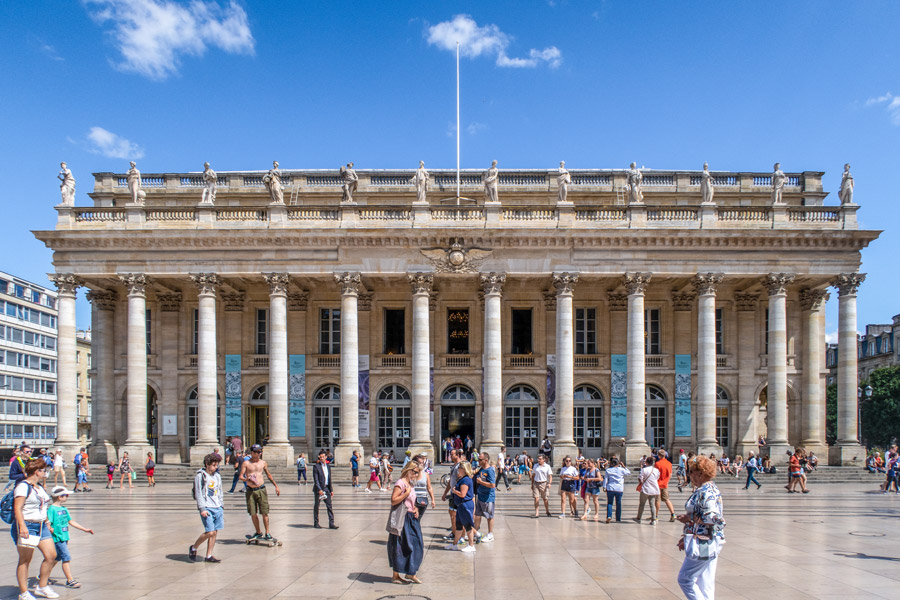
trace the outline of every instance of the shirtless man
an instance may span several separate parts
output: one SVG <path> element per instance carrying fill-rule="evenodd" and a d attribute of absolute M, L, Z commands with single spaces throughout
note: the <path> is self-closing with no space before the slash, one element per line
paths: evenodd
<path fill-rule="evenodd" d="M 263 450 L 262 446 L 255 444 L 250 448 L 251 456 L 250 460 L 242 462 L 239 478 L 246 486 L 246 505 L 255 529 L 255 535 L 250 539 L 259 539 L 270 541 L 274 539 L 269 532 L 269 510 L 268 497 L 263 478 L 264 473 L 275 489 L 276 495 L 280 497 L 280 490 L 268 469 L 267 463 L 261 459 Z M 264 537 L 261 531 L 258 513 L 262 515 L 265 532 Z"/>

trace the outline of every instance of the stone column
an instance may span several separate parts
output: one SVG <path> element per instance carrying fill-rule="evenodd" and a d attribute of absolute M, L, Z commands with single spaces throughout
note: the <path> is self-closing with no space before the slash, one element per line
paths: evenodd
<path fill-rule="evenodd" d="M 411 412 L 412 436 L 409 448 L 412 457 L 424 451 L 434 461 L 435 455 L 430 433 L 430 299 L 433 283 L 433 274 L 425 272 L 408 273 L 408 280 L 411 286 L 413 299 L 412 374 L 412 408 Z"/>
<path fill-rule="evenodd" d="M 79 439 L 77 433 L 77 395 L 76 316 L 76 293 L 82 282 L 72 274 L 55 273 L 47 275 L 58 289 L 58 332 L 57 351 L 58 355 L 57 376 L 57 433 L 55 445 L 61 447 L 68 458 L 79 446 Z"/>
<path fill-rule="evenodd" d="M 343 272 L 334 274 L 335 279 L 341 289 L 342 298 L 341 305 L 341 395 L 340 440 L 335 452 L 335 461 L 342 466 L 349 464 L 353 451 L 364 452 L 359 439 L 359 362 L 358 297 L 361 280 L 359 272 Z"/>
<path fill-rule="evenodd" d="M 128 293 L 127 326 L 127 351 L 126 440 L 120 451 L 128 451 L 133 463 L 138 463 L 151 448 L 148 442 L 147 421 L 147 354 L 146 331 L 146 303 L 145 288 L 151 281 L 145 274 L 132 273 L 119 276 Z"/>
<path fill-rule="evenodd" d="M 830 284 L 837 289 L 839 294 L 838 387 L 837 410 L 837 441 L 830 451 L 829 460 L 830 464 L 851 465 L 861 465 L 865 458 L 865 451 L 860 445 L 858 437 L 858 373 L 857 308 L 856 303 L 858 287 L 865 281 L 866 275 L 861 273 L 841 273 Z"/>
<path fill-rule="evenodd" d="M 92 413 L 91 417 L 92 441 L 90 455 L 98 465 L 118 460 L 115 443 L 115 406 L 114 373 L 115 350 L 114 345 L 114 313 L 117 296 L 115 292 L 100 290 L 90 290 L 86 296 L 92 305 L 92 367 L 96 374 L 92 387 Z"/>
<path fill-rule="evenodd" d="M 734 299 L 737 310 L 737 331 L 738 335 L 737 354 L 738 382 L 737 396 L 738 402 L 738 411 L 733 417 L 735 425 L 734 429 L 737 443 L 734 451 L 747 459 L 751 450 L 755 455 L 758 450 L 757 441 L 759 433 L 759 412 L 756 400 L 756 392 L 758 385 L 757 370 L 759 366 L 758 333 L 758 307 L 759 295 L 751 293 L 735 292 Z"/>
<path fill-rule="evenodd" d="M 556 291 L 556 432 L 552 460 L 554 467 L 561 468 L 563 458 L 567 455 L 574 457 L 578 450 L 573 438 L 574 402 L 574 318 L 573 301 L 574 289 L 579 277 L 578 273 L 562 272 L 553 274 L 553 285 Z"/>
<path fill-rule="evenodd" d="M 768 371 L 767 400 L 768 438 L 769 455 L 774 465 L 783 465 L 786 451 L 791 449 L 788 440 L 787 375 L 787 343 L 786 306 L 787 286 L 794 280 L 795 274 L 771 273 L 764 278 L 763 284 L 769 292 L 768 343 L 767 367 Z"/>
<path fill-rule="evenodd" d="M 801 444 L 809 451 L 817 452 L 820 456 L 825 455 L 825 412 L 824 397 L 822 391 L 820 366 L 824 347 L 819 347 L 820 335 L 819 327 L 821 313 L 828 298 L 827 290 L 805 289 L 800 292 L 801 308 L 803 312 L 803 345 L 804 351 L 802 399 L 802 425 Z"/>
<path fill-rule="evenodd" d="M 716 398 L 717 376 L 715 334 L 716 288 L 723 278 L 722 274 L 700 273 L 695 276 L 692 283 L 698 295 L 698 348 L 697 381 L 698 385 L 696 406 L 697 412 L 697 443 L 698 453 L 704 455 L 715 453 L 717 457 L 723 453 L 716 438 Z"/>
<path fill-rule="evenodd" d="M 644 312 L 644 291 L 651 278 L 651 273 L 625 273 L 624 283 L 628 296 L 627 331 L 627 435 L 624 458 L 627 465 L 637 466 L 642 456 L 649 454 L 649 446 L 646 440 L 645 397 L 645 335 Z"/>
<path fill-rule="evenodd" d="M 287 287 L 291 279 L 287 273 L 262 273 L 270 289 L 269 342 L 269 376 L 268 391 L 269 413 L 269 431 L 270 441 L 266 448 L 266 454 L 269 462 L 283 466 L 290 466 L 293 462 L 293 449 L 289 442 L 288 429 L 288 361 L 287 328 Z"/>
<path fill-rule="evenodd" d="M 190 274 L 191 279 L 198 288 L 198 345 L 197 352 L 198 374 L 198 435 L 195 445 L 189 449 L 192 466 L 202 466 L 203 458 L 213 450 L 218 443 L 218 434 L 216 426 L 217 408 L 217 379 L 216 300 L 217 288 L 220 282 L 216 274 L 210 273 Z"/>
<path fill-rule="evenodd" d="M 502 341 L 501 332 L 502 312 L 501 301 L 502 287 L 506 279 L 506 273 L 489 272 L 481 274 L 480 279 L 484 294 L 484 364 L 483 401 L 484 407 L 482 416 L 483 422 L 483 437 L 481 445 L 482 450 L 490 453 L 492 457 L 496 456 L 503 444 L 502 362 Z"/>

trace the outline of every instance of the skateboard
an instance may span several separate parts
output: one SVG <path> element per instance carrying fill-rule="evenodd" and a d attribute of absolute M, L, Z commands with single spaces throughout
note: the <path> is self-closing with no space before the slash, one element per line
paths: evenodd
<path fill-rule="evenodd" d="M 263 545 L 269 547 L 283 546 L 282 542 L 274 538 L 272 540 L 258 539 L 251 539 L 254 537 L 251 535 L 246 535 L 246 544 L 249 545 L 251 544 L 256 545 Z"/>

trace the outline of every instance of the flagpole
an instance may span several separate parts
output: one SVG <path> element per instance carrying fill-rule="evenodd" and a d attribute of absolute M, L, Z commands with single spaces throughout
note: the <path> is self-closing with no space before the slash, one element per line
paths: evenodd
<path fill-rule="evenodd" d="M 460 203 L 460 92 L 459 63 L 459 43 L 457 40 L 456 45 L 456 122 L 457 138 L 456 142 L 457 158 L 456 188 L 456 202 L 458 206 Z"/>

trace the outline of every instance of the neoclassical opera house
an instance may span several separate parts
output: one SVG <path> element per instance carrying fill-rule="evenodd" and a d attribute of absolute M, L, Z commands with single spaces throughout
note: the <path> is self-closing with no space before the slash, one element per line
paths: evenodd
<path fill-rule="evenodd" d="M 267 440 L 267 460 L 286 466 L 297 453 L 333 447 L 338 463 L 346 463 L 353 449 L 433 450 L 448 435 L 472 436 L 480 449 L 536 452 L 545 434 L 554 440 L 554 457 L 581 449 L 586 456 L 618 454 L 633 462 L 652 447 L 747 455 L 763 434 L 773 454 L 800 444 L 841 465 L 862 459 L 857 439 L 856 306 L 862 251 L 880 232 L 859 230 L 853 195 L 841 193 L 841 205 L 826 205 L 821 172 L 768 173 L 646 170 L 520 170 L 462 171 L 458 192 L 456 171 L 394 170 L 291 170 L 142 174 L 133 167 L 128 174 L 94 173 L 93 207 L 59 204 L 56 229 L 34 232 L 53 252 L 54 280 L 59 288 L 59 445 L 75 444 L 75 293 L 85 287 L 93 309 L 93 458 L 102 461 L 124 450 L 144 453 L 155 446 L 161 463 L 194 461 L 229 437 L 240 435 L 246 444 Z M 840 364 L 837 441 L 830 449 L 825 442 L 824 307 L 829 298 L 840 305 Z"/>

